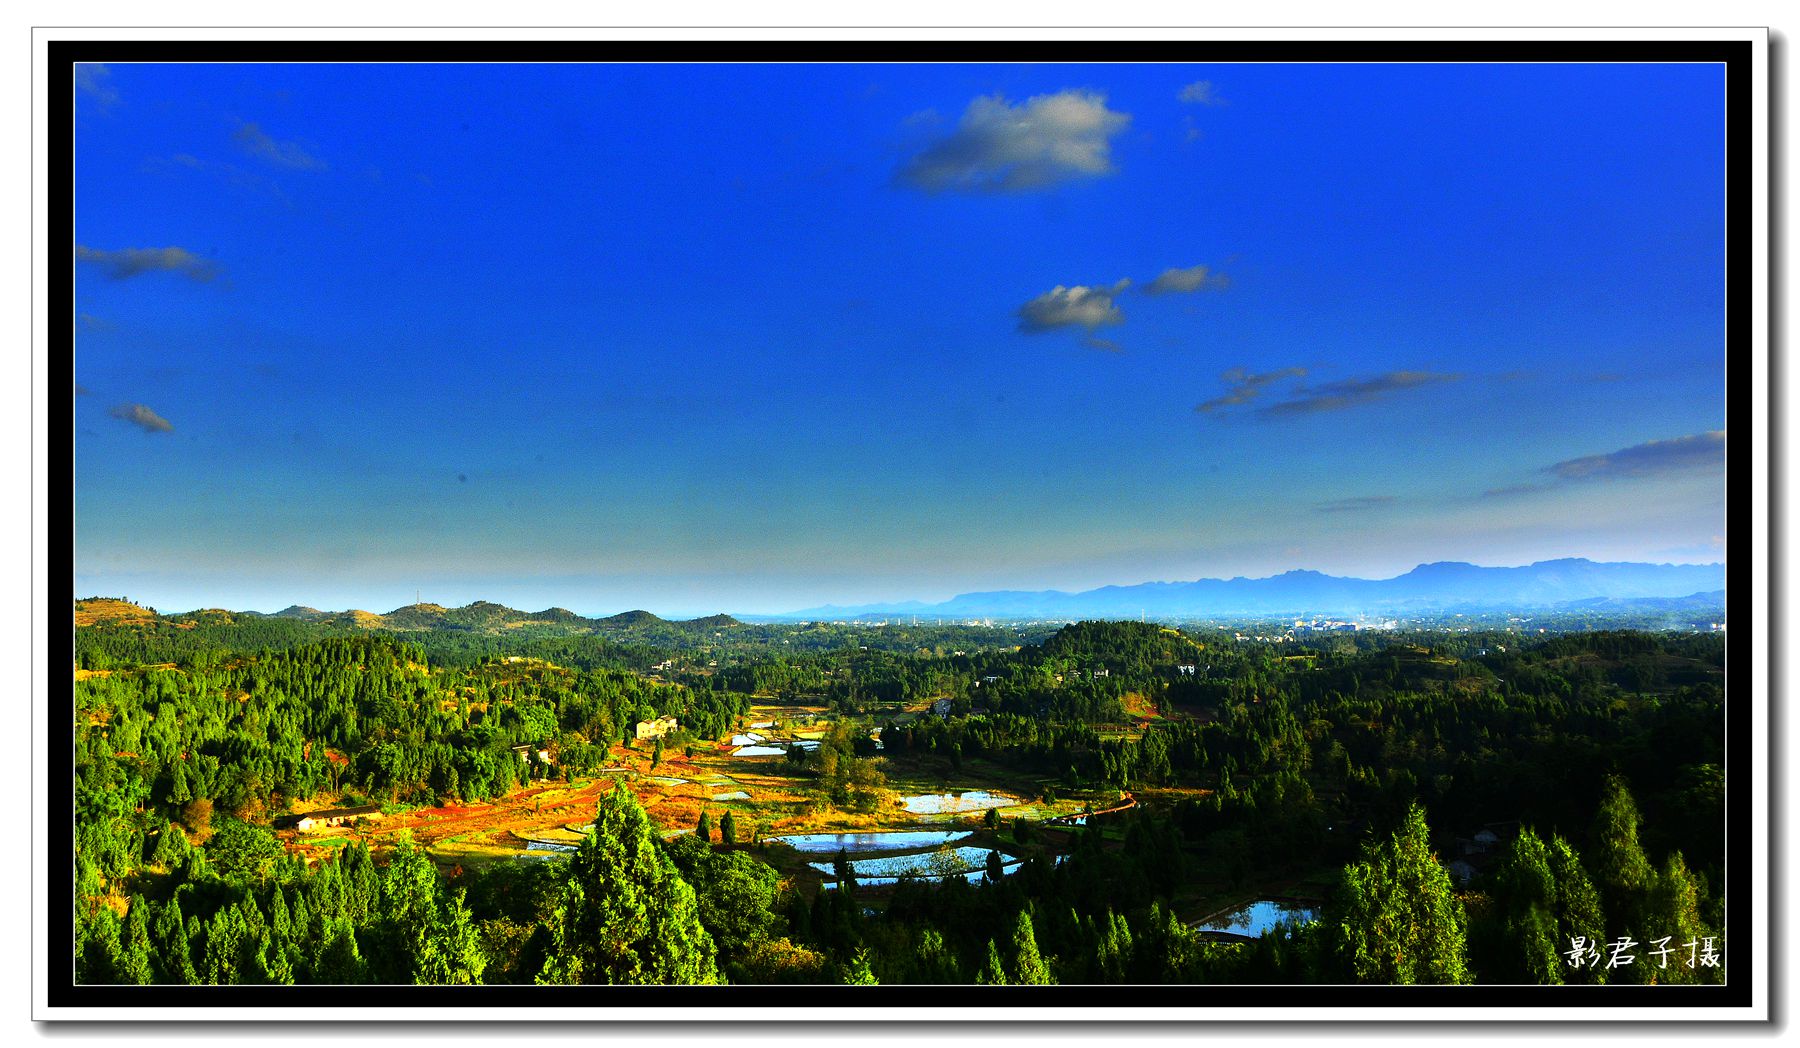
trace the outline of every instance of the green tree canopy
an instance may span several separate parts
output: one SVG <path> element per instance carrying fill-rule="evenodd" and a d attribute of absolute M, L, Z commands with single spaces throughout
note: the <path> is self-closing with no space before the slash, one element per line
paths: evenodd
<path fill-rule="evenodd" d="M 656 833 L 636 799 L 621 784 L 600 798 L 592 831 L 576 851 L 550 925 L 552 941 L 539 981 L 544 983 L 669 984 L 711 984 L 719 981 L 714 942 L 701 923 L 695 893 L 659 846 Z"/>
<path fill-rule="evenodd" d="M 1450 877 L 1431 850 L 1424 810 L 1416 803 L 1410 806 L 1397 832 L 1379 845 L 1365 845 L 1361 859 L 1343 870 L 1334 925 L 1354 977 L 1361 982 L 1410 984 L 1417 983 L 1463 983 L 1472 981 L 1466 959 L 1466 920 L 1462 905 L 1453 892 Z"/>

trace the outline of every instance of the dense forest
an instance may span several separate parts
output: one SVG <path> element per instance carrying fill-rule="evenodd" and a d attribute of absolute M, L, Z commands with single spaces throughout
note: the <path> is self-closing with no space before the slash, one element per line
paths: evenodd
<path fill-rule="evenodd" d="M 360 630 L 303 619 L 199 615 L 91 623 L 77 629 L 75 939 L 79 981 L 143 983 L 563 983 L 1721 982 L 1724 970 L 1724 638 L 1713 633 L 1368 632 L 1260 642 L 1228 629 L 1091 621 L 1028 633 L 1000 627 L 678 624 L 582 633 Z M 817 702 L 842 724 L 878 724 L 888 765 L 989 766 L 1056 790 L 1141 797 L 1130 810 L 1068 828 L 988 818 L 1020 868 L 976 880 L 903 877 L 895 887 L 825 891 L 780 874 L 764 843 L 701 827 L 657 826 L 624 787 L 603 791 L 585 840 L 564 858 L 447 869 L 402 834 L 373 847 L 359 835 L 325 860 L 290 854 L 271 821 L 321 800 L 386 809 L 503 797 L 534 780 L 605 770 L 640 720 L 678 716 L 677 747 L 740 730 L 752 702 Z M 1238 942 L 1207 935 L 1177 913 L 1185 885 L 1202 876 L 1251 892 L 1298 866 L 1334 870 L 1318 919 Z M 840 731 L 813 757 L 791 755 L 825 803 L 855 810 L 867 741 Z M 1450 866 L 1483 826 L 1500 829 L 1490 852 L 1460 880 Z M 941 715 L 893 716 L 936 701 Z"/>

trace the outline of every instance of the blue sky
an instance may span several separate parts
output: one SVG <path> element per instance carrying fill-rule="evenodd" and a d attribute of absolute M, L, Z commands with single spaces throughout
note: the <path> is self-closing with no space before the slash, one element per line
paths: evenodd
<path fill-rule="evenodd" d="M 1375 577 L 1438 559 L 1509 565 L 1562 556 L 1682 562 L 1723 560 L 1723 78 L 1715 65 L 104 66 L 77 76 L 76 593 L 128 596 L 161 608 L 395 607 L 413 600 L 679 614 L 942 597 L 980 588 L 1060 588 L 1310 569 Z"/>

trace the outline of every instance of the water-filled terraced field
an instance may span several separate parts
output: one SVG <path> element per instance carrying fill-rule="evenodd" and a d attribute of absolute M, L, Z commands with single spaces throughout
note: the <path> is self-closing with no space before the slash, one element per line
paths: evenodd
<path fill-rule="evenodd" d="M 898 877 L 906 875 L 941 876 L 985 870 L 990 848 L 966 846 L 953 849 L 946 848 L 913 854 L 851 860 L 849 864 L 852 872 L 860 880 L 865 877 L 874 878 Z M 834 874 L 834 862 L 811 862 L 811 866 L 827 874 Z M 1020 861 L 1014 857 L 1000 853 L 1002 866 Z"/>
<path fill-rule="evenodd" d="M 925 830 L 919 831 L 852 832 L 800 834 L 774 837 L 769 840 L 787 844 L 800 852 L 834 854 L 841 850 L 853 855 L 883 852 L 934 848 L 971 836 L 973 831 L 951 831 Z"/>

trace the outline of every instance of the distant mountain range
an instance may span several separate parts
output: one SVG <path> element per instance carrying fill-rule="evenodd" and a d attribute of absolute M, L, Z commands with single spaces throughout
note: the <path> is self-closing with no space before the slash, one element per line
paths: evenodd
<path fill-rule="evenodd" d="M 687 620 L 667 620 L 642 609 L 600 618 L 587 618 L 561 607 L 528 613 L 484 600 L 455 609 L 423 602 L 380 614 L 359 610 L 333 612 L 295 604 L 269 616 L 259 612 L 206 609 L 161 616 L 165 620 L 222 624 L 240 619 L 271 618 L 298 620 L 328 626 L 404 632 L 427 631 L 460 631 L 482 633 L 509 633 L 529 627 L 548 627 L 555 633 L 645 634 L 654 632 L 699 633 L 744 625 L 735 618 L 722 614 Z M 159 617 L 153 610 L 118 598 L 90 597 L 75 601 L 76 626 L 156 622 Z"/>
<path fill-rule="evenodd" d="M 600 618 L 587 618 L 561 607 L 528 613 L 484 600 L 455 609 L 426 602 L 402 607 L 382 615 L 359 610 L 333 613 L 296 605 L 275 613 L 272 617 L 399 631 L 442 630 L 463 630 L 481 632 L 500 632 L 535 626 L 561 627 L 573 631 L 615 632 L 663 627 L 690 630 L 719 629 L 742 624 L 728 615 L 716 615 L 688 620 L 666 620 L 648 611 L 636 610 Z"/>
<path fill-rule="evenodd" d="M 1309 570 L 1296 570 L 1265 578 L 1206 579 L 1106 587 L 1073 593 L 1058 591 L 1000 591 L 965 593 L 940 603 L 908 602 L 851 606 L 826 605 L 794 612 L 784 618 L 837 620 L 901 616 L 1030 619 L 1089 618 L 1209 618 L 1252 615 L 1308 615 L 1353 616 L 1468 609 L 1537 608 L 1596 601 L 1596 611 L 1620 600 L 1692 598 L 1696 607 L 1723 603 L 1724 566 L 1601 562 L 1575 558 L 1540 562 L 1520 567 L 1486 567 L 1460 562 L 1425 563 L 1398 577 L 1375 580 L 1332 576 Z"/>

